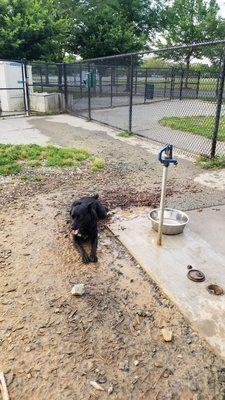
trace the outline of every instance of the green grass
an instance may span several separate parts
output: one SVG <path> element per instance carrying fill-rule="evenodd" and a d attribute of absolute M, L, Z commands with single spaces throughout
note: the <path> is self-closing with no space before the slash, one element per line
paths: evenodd
<path fill-rule="evenodd" d="M 216 156 L 215 158 L 211 159 L 207 156 L 206 155 L 202 155 L 197 158 L 197 162 L 202 168 L 206 169 L 221 168 L 225 168 L 225 156 Z"/>
<path fill-rule="evenodd" d="M 162 118 L 159 122 L 161 125 L 169 127 L 173 129 L 194 133 L 208 138 L 212 138 L 212 135 L 214 127 L 214 116 L 196 116 L 192 116 L 180 117 L 168 117 Z M 218 139 L 225 142 L 225 116 L 221 116 L 219 130 L 218 135 Z"/>
<path fill-rule="evenodd" d="M 119 131 L 116 135 L 120 137 L 128 138 L 132 136 L 132 133 L 126 130 L 122 131 Z"/>
<path fill-rule="evenodd" d="M 91 162 L 91 170 L 95 172 L 97 171 L 105 168 L 106 164 L 104 160 L 100 158 L 96 157 L 94 157 Z"/>
<path fill-rule="evenodd" d="M 40 175 L 28 174 L 25 173 L 20 175 L 20 179 L 23 181 L 41 181 L 42 179 L 42 177 Z"/>
<path fill-rule="evenodd" d="M 87 151 L 82 149 L 70 148 L 60 148 L 52 146 L 24 145 L 8 145 L 0 144 L 0 174 L 6 175 L 19 173 L 23 166 L 36 167 L 40 166 L 49 167 L 71 167 L 75 166 L 80 162 L 85 160 L 91 157 L 91 154 Z"/>

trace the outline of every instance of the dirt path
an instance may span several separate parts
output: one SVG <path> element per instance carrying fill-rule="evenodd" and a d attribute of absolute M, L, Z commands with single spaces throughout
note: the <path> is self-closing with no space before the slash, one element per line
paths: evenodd
<path fill-rule="evenodd" d="M 73 144 L 88 148 L 96 154 L 100 154 L 107 160 L 107 169 L 95 173 L 91 172 L 88 163 L 72 171 L 28 171 L 31 176 L 38 173 L 42 180 L 22 182 L 20 178 L 2 179 L 1 193 L 0 248 L 0 370 L 4 371 L 11 400 L 91 400 L 98 399 L 135 400 L 224 400 L 225 390 L 225 374 L 224 361 L 212 353 L 204 341 L 200 339 L 176 309 L 149 279 L 111 233 L 103 226 L 100 232 L 99 261 L 97 265 L 83 265 L 71 242 L 67 221 L 69 207 L 74 197 L 99 191 L 102 198 L 112 209 L 121 205 L 128 208 L 133 205 L 157 205 L 159 199 L 160 169 L 155 162 L 155 157 L 135 147 L 106 136 L 102 137 L 99 132 L 83 132 L 85 139 L 82 143 L 82 133 L 73 136 Z M 202 198 L 219 202 L 221 194 L 213 193 L 193 183 L 193 178 L 199 171 L 189 163 L 183 162 L 183 181 L 176 169 L 172 172 L 168 198 L 170 202 L 188 205 L 199 204 Z M 59 126 L 42 120 L 42 130 L 53 132 L 58 129 L 55 139 L 58 143 L 59 132 L 63 127 L 66 139 L 72 134 L 68 126 Z M 70 292 L 74 283 L 85 283 L 86 294 L 80 298 L 73 297 Z M 174 337 L 172 342 L 164 342 L 161 331 L 164 326 L 173 331 Z M 100 391 L 91 386 L 90 381 L 96 381 L 105 391 Z"/>

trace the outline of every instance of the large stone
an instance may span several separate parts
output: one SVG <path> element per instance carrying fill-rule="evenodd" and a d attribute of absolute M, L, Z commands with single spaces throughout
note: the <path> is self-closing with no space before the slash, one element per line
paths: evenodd
<path fill-rule="evenodd" d="M 85 288 L 84 284 L 75 284 L 72 289 L 71 292 L 71 294 L 77 296 L 81 296 L 85 294 Z"/>

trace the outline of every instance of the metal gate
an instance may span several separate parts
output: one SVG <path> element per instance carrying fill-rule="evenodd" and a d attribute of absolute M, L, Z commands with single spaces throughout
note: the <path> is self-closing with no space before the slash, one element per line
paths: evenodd
<path fill-rule="evenodd" d="M 29 95 L 28 70 L 29 68 L 27 62 L 24 60 L 20 61 L 16 60 L 0 60 L 0 117 L 16 116 L 21 115 L 29 115 Z"/>

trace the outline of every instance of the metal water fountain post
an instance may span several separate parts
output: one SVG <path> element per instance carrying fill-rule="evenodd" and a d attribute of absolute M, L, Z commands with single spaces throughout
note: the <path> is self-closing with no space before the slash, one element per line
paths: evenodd
<path fill-rule="evenodd" d="M 163 170 L 162 187 L 160 203 L 159 218 L 158 236 L 157 243 L 160 247 L 162 244 L 162 231 L 164 215 L 164 210 L 166 191 L 166 184 L 168 172 L 168 168 L 170 164 L 178 165 L 176 164 L 178 164 L 177 160 L 173 159 L 173 146 L 169 144 L 168 144 L 160 151 L 158 155 L 158 159 L 163 165 Z"/>

